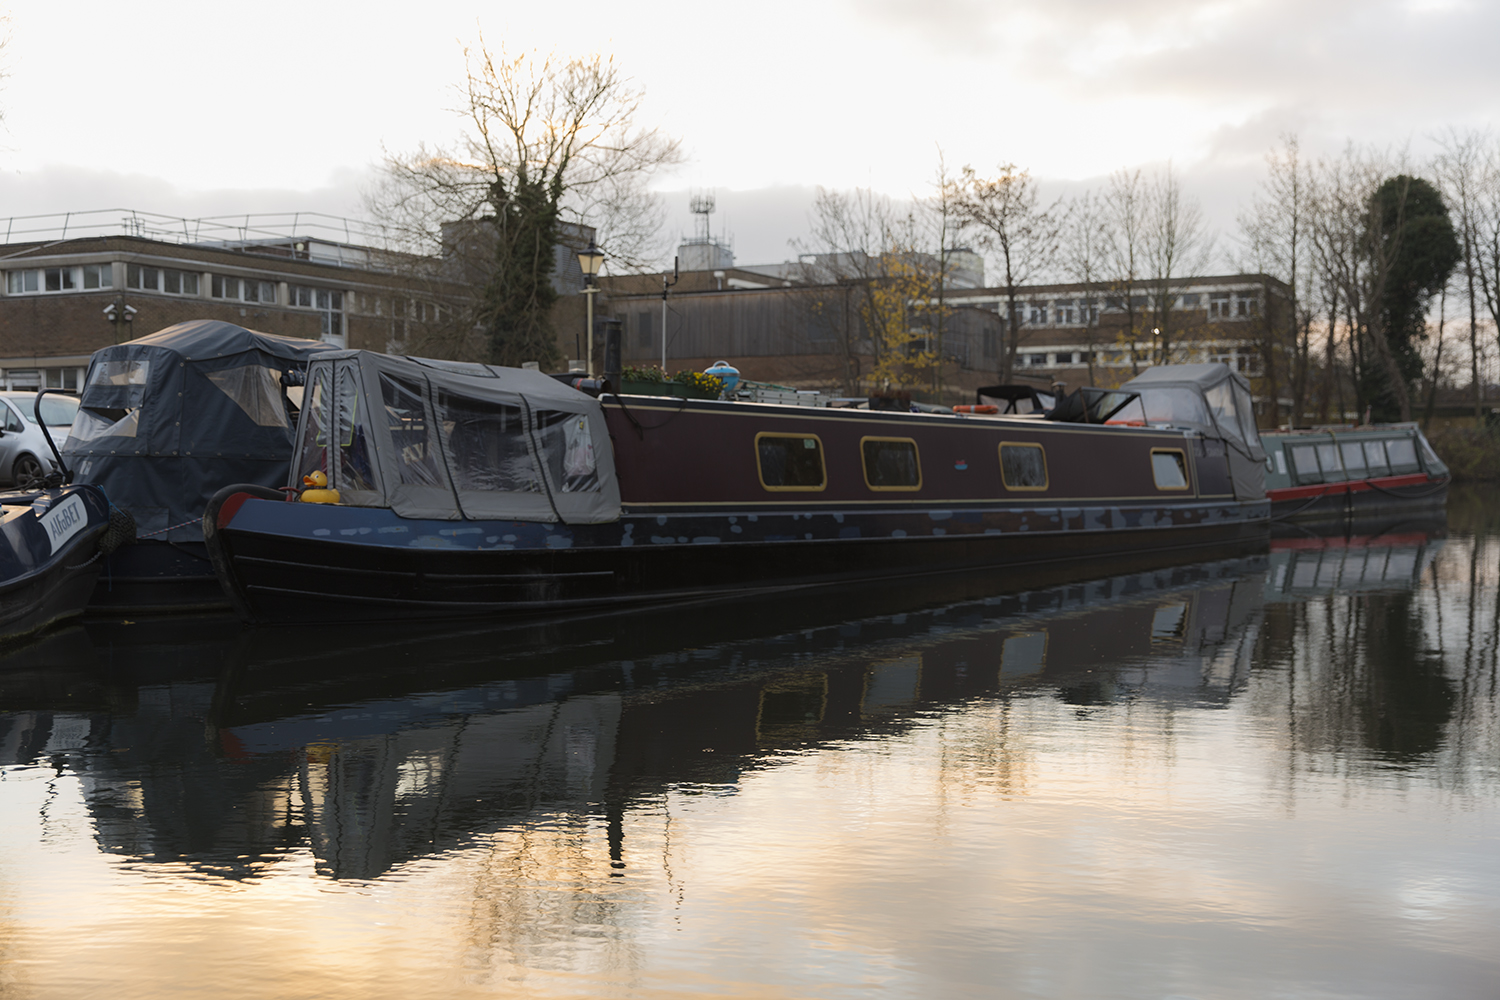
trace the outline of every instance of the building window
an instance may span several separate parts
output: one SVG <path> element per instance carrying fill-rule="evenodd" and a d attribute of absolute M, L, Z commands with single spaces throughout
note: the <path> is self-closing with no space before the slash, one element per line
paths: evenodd
<path fill-rule="evenodd" d="M 47 388 L 74 392 L 78 390 L 80 373 L 81 369 L 69 367 L 67 368 L 51 368 L 45 369 L 45 380 Z"/>
<path fill-rule="evenodd" d="M 1250 316 L 1257 312 L 1258 300 L 1255 296 L 1239 296 L 1236 301 L 1237 309 L 1237 316 L 1242 318 Z"/>
<path fill-rule="evenodd" d="M 127 268 L 127 287 L 146 291 L 161 292 L 174 295 L 197 296 L 199 292 L 199 273 L 178 270 L 150 267 L 131 263 Z"/>
<path fill-rule="evenodd" d="M 1214 319 L 1228 318 L 1230 314 L 1230 295 L 1226 293 L 1215 293 L 1209 296 L 1209 318 Z"/>
<path fill-rule="evenodd" d="M 70 292 L 85 289 L 111 288 L 113 283 L 112 266 L 106 263 L 72 267 L 9 271 L 6 277 L 6 290 L 9 295 L 45 292 Z"/>
<path fill-rule="evenodd" d="M 243 279 L 213 274 L 211 281 L 211 295 L 215 298 L 256 303 L 277 304 L 277 284 L 272 281 L 263 281 L 255 279 Z"/>
<path fill-rule="evenodd" d="M 296 307 L 318 310 L 322 315 L 321 335 L 325 338 L 342 337 L 344 333 L 343 322 L 343 294 L 339 291 L 293 285 L 289 287 L 289 304 Z"/>
<path fill-rule="evenodd" d="M 1029 316 L 1029 322 L 1036 324 L 1045 324 L 1047 321 L 1047 310 L 1045 306 L 1032 304 L 1030 307 Z"/>
<path fill-rule="evenodd" d="M 1075 315 L 1074 304 L 1071 300 L 1061 300 L 1053 303 L 1054 311 L 1054 321 L 1059 324 L 1073 324 Z"/>

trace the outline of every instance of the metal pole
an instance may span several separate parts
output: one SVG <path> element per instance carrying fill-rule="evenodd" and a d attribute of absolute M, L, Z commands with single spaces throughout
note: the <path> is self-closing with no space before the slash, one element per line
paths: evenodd
<path fill-rule="evenodd" d="M 587 346 L 586 369 L 588 376 L 592 378 L 594 373 L 593 362 L 594 328 L 593 319 L 593 299 L 596 288 L 590 283 L 585 289 L 587 308 L 587 317 L 586 321 L 587 333 Z"/>
<path fill-rule="evenodd" d="M 674 257 L 674 265 L 673 276 L 670 283 L 663 274 L 662 309 L 661 338 L 661 368 L 664 373 L 667 366 L 667 305 L 668 291 L 671 286 L 676 284 L 679 278 L 679 257 Z"/>

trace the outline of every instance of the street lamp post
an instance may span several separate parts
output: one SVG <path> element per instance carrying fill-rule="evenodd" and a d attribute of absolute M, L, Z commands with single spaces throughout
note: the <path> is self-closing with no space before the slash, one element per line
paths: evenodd
<path fill-rule="evenodd" d="M 603 262 L 604 256 L 592 239 L 587 249 L 578 252 L 578 257 L 585 284 L 584 293 L 587 298 L 586 322 L 587 326 L 587 354 L 586 368 L 589 378 L 594 376 L 593 359 L 594 325 L 593 318 L 593 298 L 598 290 L 594 282 Z"/>

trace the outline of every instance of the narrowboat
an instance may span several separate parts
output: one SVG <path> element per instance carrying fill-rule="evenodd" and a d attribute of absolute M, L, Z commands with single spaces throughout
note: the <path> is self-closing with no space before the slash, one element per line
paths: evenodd
<path fill-rule="evenodd" d="M 1096 392 L 1072 406 L 1021 416 L 923 413 L 583 392 L 541 372 L 341 350 L 311 358 L 290 481 L 285 491 L 252 484 L 224 488 L 209 502 L 202 521 L 207 550 L 233 607 L 249 622 L 377 621 L 558 612 L 682 601 L 943 572 L 1003 568 L 1024 581 L 1028 566 L 1149 551 L 1190 552 L 1235 541 L 1264 544 L 1269 513 L 1256 460 L 1248 473 L 1228 458 L 1246 446 L 1248 387 L 1222 364 L 1184 374 L 1207 416 L 1206 390 L 1231 382 L 1222 406 L 1236 440 L 1231 447 L 1217 423 L 1133 426 L 1104 422 L 1135 394 Z M 293 484 L 317 483 L 298 498 Z"/>
<path fill-rule="evenodd" d="M 109 614 L 226 610 L 228 606 L 203 543 L 201 516 L 209 498 L 224 485 L 237 481 L 273 487 L 285 482 L 292 452 L 297 397 L 308 357 L 333 347 L 320 342 L 265 334 L 220 321 L 198 320 L 177 324 L 144 337 L 95 351 L 86 374 L 77 416 L 61 454 L 73 465 L 77 482 L 101 486 L 115 505 L 132 515 L 140 536 L 106 558 L 90 603 L 90 613 Z"/>
<path fill-rule="evenodd" d="M 1451 474 L 1415 423 L 1385 425 L 1323 427 L 1306 430 L 1266 432 L 1261 436 L 1265 452 L 1267 493 L 1276 520 L 1315 520 L 1409 513 L 1443 509 Z"/>

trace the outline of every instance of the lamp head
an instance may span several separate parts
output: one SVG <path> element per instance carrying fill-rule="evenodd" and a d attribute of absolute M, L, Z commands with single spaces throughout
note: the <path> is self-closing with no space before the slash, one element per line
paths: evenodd
<path fill-rule="evenodd" d="M 587 249 L 578 252 L 578 258 L 583 275 L 589 279 L 597 276 L 604 260 L 604 253 L 598 249 L 592 238 Z"/>

